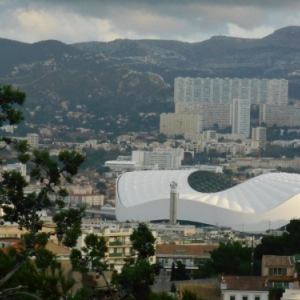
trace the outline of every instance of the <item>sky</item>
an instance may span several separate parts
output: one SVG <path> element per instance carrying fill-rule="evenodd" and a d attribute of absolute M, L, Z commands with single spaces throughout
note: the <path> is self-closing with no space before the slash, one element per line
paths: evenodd
<path fill-rule="evenodd" d="M 136 39 L 164 39 L 191 42 L 198 42 L 208 39 L 212 36 L 220 35 L 236 37 L 253 38 L 261 38 L 272 33 L 277 29 L 288 26 L 300 26 L 300 0 L 0 0 L 0 37 L 30 43 L 51 39 L 58 40 L 68 44 L 89 41 L 111 41 L 119 38 Z"/>

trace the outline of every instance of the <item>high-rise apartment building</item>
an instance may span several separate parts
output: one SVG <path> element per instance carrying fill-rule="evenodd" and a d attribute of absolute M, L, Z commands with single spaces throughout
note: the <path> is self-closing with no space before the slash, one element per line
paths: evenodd
<path fill-rule="evenodd" d="M 257 128 L 252 128 L 252 139 L 253 141 L 257 141 L 259 143 L 259 147 L 263 149 L 266 149 L 266 127 L 255 127 Z"/>
<path fill-rule="evenodd" d="M 175 78 L 174 87 L 174 102 L 195 103 L 230 103 L 234 99 L 250 99 L 251 104 L 258 104 L 262 103 L 275 104 L 288 104 L 288 81 L 283 79 L 259 79 L 255 78 L 251 79 L 229 78 L 185 78 L 179 77 Z"/>
<path fill-rule="evenodd" d="M 250 108 L 251 104 L 249 99 L 233 99 L 230 112 L 231 112 L 231 116 L 232 134 L 244 134 L 248 137 L 250 133 Z"/>
<path fill-rule="evenodd" d="M 269 128 L 275 124 L 278 126 L 287 126 L 291 127 L 300 126 L 300 106 L 296 105 L 284 105 L 262 104 L 260 107 L 259 122 L 262 123 L 262 122 L 266 123 Z"/>

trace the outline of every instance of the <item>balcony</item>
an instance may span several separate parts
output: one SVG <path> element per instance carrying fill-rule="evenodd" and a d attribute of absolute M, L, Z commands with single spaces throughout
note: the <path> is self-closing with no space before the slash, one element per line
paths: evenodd
<path fill-rule="evenodd" d="M 116 241 L 112 242 L 109 242 L 109 246 L 121 246 L 124 244 L 120 241 Z"/>
<path fill-rule="evenodd" d="M 109 257 L 122 257 L 123 255 L 123 253 L 109 253 Z"/>

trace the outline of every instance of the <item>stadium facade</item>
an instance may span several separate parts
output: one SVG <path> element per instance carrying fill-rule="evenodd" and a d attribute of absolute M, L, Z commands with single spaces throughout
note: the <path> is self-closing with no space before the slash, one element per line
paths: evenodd
<path fill-rule="evenodd" d="M 179 195 L 177 207 L 177 220 L 188 221 L 223 226 L 229 226 L 238 231 L 264 231 L 270 229 L 276 229 L 286 225 L 291 219 L 300 218 L 300 174 L 271 173 L 258 176 L 226 190 L 215 193 L 200 193 L 191 188 L 188 182 L 189 175 L 198 170 L 189 170 L 138 171 L 125 173 L 118 177 L 116 188 L 116 216 L 119 221 L 133 220 L 140 221 L 167 220 L 170 216 L 170 182 L 176 182 Z"/>

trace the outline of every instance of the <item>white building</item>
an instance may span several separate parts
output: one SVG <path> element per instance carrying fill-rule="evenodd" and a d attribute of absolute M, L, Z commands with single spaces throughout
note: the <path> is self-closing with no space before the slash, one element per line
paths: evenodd
<path fill-rule="evenodd" d="M 288 104 L 288 81 L 283 79 L 258 79 L 254 78 L 250 79 L 230 78 L 185 78 L 180 77 L 175 78 L 174 87 L 174 102 L 183 102 L 190 103 L 188 102 L 208 103 L 230 103 L 234 98 L 241 99 L 250 99 L 251 104 L 265 103 L 280 104 Z"/>
<path fill-rule="evenodd" d="M 33 149 L 37 149 L 38 147 L 39 142 L 39 138 L 38 134 L 33 133 L 31 134 L 27 134 L 27 139 L 29 146 Z"/>
<path fill-rule="evenodd" d="M 184 149 L 180 148 L 154 148 L 152 152 L 148 151 L 144 151 L 138 150 L 132 151 L 132 161 L 137 161 L 138 165 L 150 168 L 156 167 L 160 169 L 177 169 L 181 166 L 181 162 L 183 158 L 184 153 Z"/>
<path fill-rule="evenodd" d="M 232 134 L 244 134 L 248 137 L 250 133 L 250 100 L 248 99 L 233 99 L 231 106 L 231 118 L 232 130 Z"/>
<path fill-rule="evenodd" d="M 264 276 L 222 276 L 220 285 L 222 293 L 222 299 L 225 300 L 268 300 L 269 290 L 267 283 L 267 278 Z"/>
<path fill-rule="evenodd" d="M 257 128 L 252 128 L 252 139 L 253 141 L 257 141 L 259 143 L 259 147 L 263 149 L 266 149 L 266 133 L 267 131 L 265 127 L 255 127 Z"/>
<path fill-rule="evenodd" d="M 262 104 L 261 106 L 260 104 L 260 109 L 259 122 L 262 123 L 262 122 L 266 123 L 269 128 L 275 124 L 278 126 L 290 126 L 288 127 L 300 126 L 300 106 L 298 105 L 288 105 L 266 104 Z"/>
<path fill-rule="evenodd" d="M 11 172 L 12 171 L 16 171 L 20 173 L 26 180 L 27 181 L 29 181 L 29 176 L 27 176 L 27 172 L 26 165 L 21 163 L 17 163 L 13 164 L 1 165 L 0 170 L 0 180 L 2 180 L 2 172 L 7 171 Z"/>

